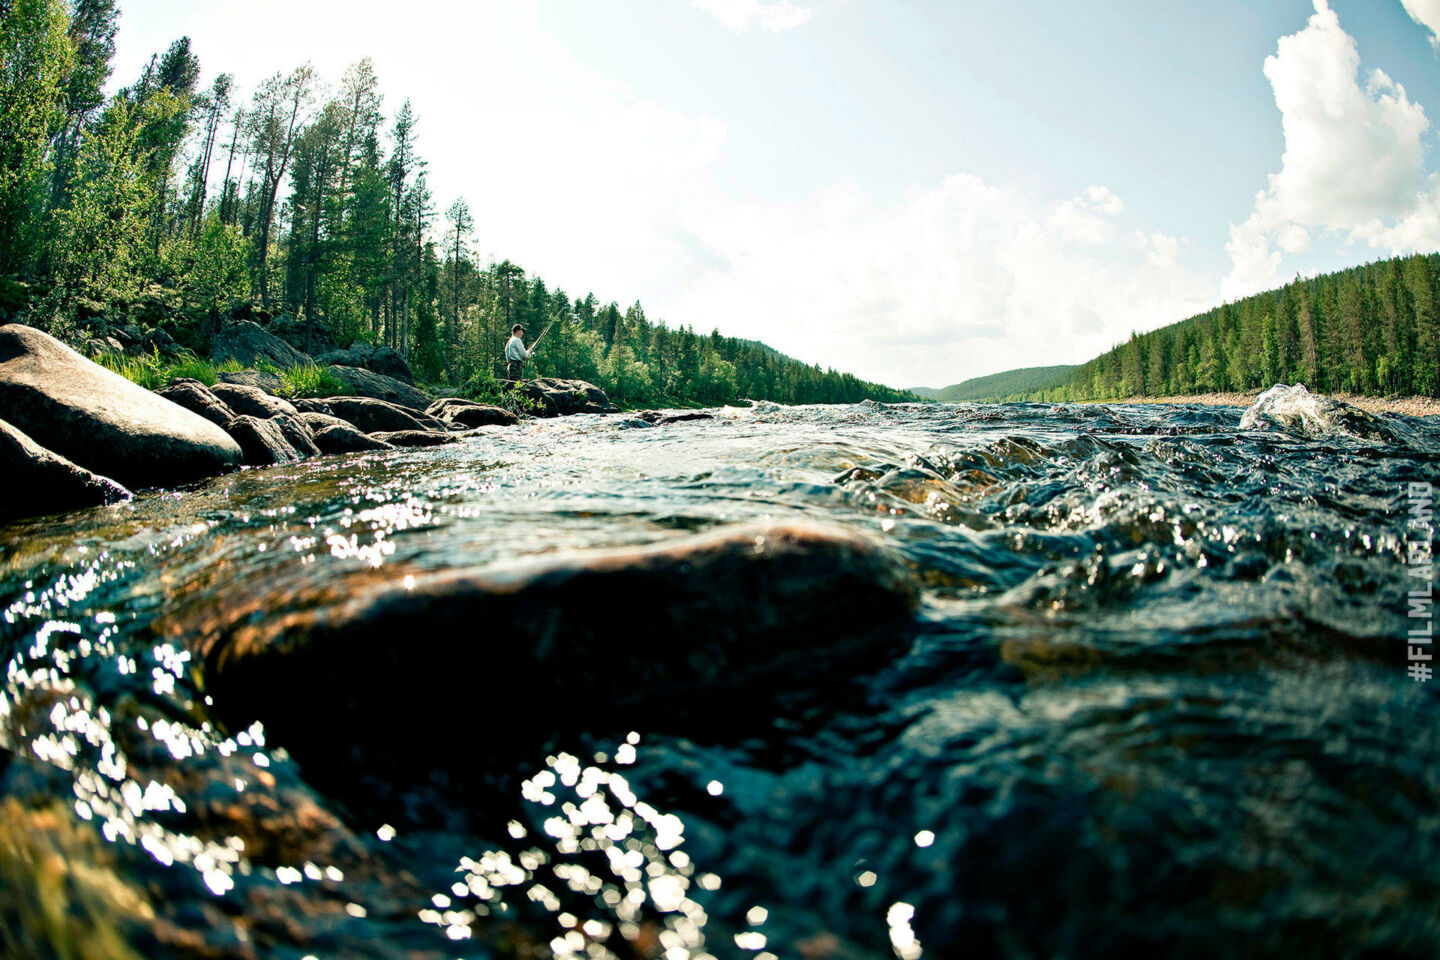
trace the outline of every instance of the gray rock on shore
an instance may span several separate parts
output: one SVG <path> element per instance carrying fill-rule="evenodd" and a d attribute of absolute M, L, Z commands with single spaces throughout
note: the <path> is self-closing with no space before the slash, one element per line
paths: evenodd
<path fill-rule="evenodd" d="M 360 397 L 331 397 L 324 402 L 330 414 L 343 420 L 366 432 L 432 429 L 442 431 L 448 430 L 448 424 L 424 413 L 419 410 L 372 398 Z"/>
<path fill-rule="evenodd" d="M 99 476 L 44 448 L 24 433 L 0 419 L 0 473 L 5 479 L 6 495 L 0 498 L 0 522 L 55 513 L 129 499 L 131 495 L 124 487 L 105 477 Z"/>
<path fill-rule="evenodd" d="M 157 392 L 161 396 L 201 416 L 224 429 L 238 414 L 200 381 L 187 378 L 178 378 Z"/>
<path fill-rule="evenodd" d="M 501 388 L 514 390 L 535 403 L 537 416 L 551 417 L 584 413 L 612 413 L 618 411 L 602 389 L 585 381 L 553 378 L 535 378 L 521 381 L 500 380 Z"/>
<path fill-rule="evenodd" d="M 350 424 L 338 420 L 334 423 L 314 428 L 314 441 L 321 451 L 326 454 L 339 454 L 357 452 L 377 452 L 395 449 L 392 444 L 362 432 Z"/>
<path fill-rule="evenodd" d="M 453 434 L 437 432 L 430 430 L 401 430 L 399 431 L 382 431 L 371 433 L 370 437 L 396 447 L 430 447 L 458 442 L 458 437 Z"/>
<path fill-rule="evenodd" d="M 426 408 L 426 414 L 454 425 L 469 428 L 496 425 L 514 425 L 519 419 L 517 415 L 503 408 L 454 397 L 447 397 L 436 400 Z"/>
<path fill-rule="evenodd" d="M 265 419 L 279 415 L 298 416 L 299 411 L 289 401 L 272 395 L 257 387 L 226 383 L 218 383 L 210 388 L 211 392 L 239 415 L 245 415 Z"/>
<path fill-rule="evenodd" d="M 322 366 L 333 365 L 360 368 L 413 385 L 415 379 L 408 364 L 399 352 L 388 346 L 370 344 L 360 340 L 347 348 L 315 353 L 317 363 Z"/>
<path fill-rule="evenodd" d="M 264 419 L 249 415 L 239 415 L 228 425 L 227 431 L 241 447 L 245 455 L 245 464 L 249 466 L 265 466 L 299 461 L 304 457 L 290 442 L 278 422 L 279 418 Z"/>
<path fill-rule="evenodd" d="M 422 410 L 430 403 L 430 397 L 416 387 L 397 379 L 357 367 L 330 365 L 326 369 L 355 395 L 376 399 Z"/>
<path fill-rule="evenodd" d="M 92 362 L 53 337 L 31 327 L 11 323 L 0 328 L 0 406 L 9 422 L 46 448 L 88 470 L 133 488 L 185 483 L 211 476 L 240 464 L 244 456 L 239 446 L 217 424 Z"/>
<path fill-rule="evenodd" d="M 308 355 L 296 349 L 284 340 L 271 334 L 254 322 L 248 321 L 235 321 L 224 325 L 213 335 L 210 352 L 217 363 L 233 359 L 248 368 L 265 362 L 282 369 L 306 365 L 313 362 Z"/>

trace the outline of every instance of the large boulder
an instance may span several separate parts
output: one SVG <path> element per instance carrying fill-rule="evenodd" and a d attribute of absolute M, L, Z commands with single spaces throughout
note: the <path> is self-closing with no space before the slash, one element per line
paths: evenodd
<path fill-rule="evenodd" d="M 338 349 L 338 345 L 329 329 L 324 323 L 317 321 L 308 322 L 302 319 L 283 316 L 271 321 L 266 332 L 283 340 L 295 349 L 312 357 L 318 357 Z"/>
<path fill-rule="evenodd" d="M 92 362 L 49 335 L 21 324 L 0 326 L 0 408 L 12 424 L 49 449 L 87 469 L 133 488 L 185 483 L 214 475 L 242 462 L 242 449 L 219 427 L 195 413 Z"/>
<path fill-rule="evenodd" d="M 909 572 L 877 541 L 835 527 L 739 525 L 641 547 L 555 554 L 488 567 L 440 572 L 356 570 L 340 579 L 297 577 L 266 598 L 236 587 L 243 601 L 217 621 L 208 610 L 195 622 L 169 621 L 163 629 L 192 642 L 217 710 L 237 728 L 259 718 L 277 743 L 322 760 L 343 753 L 337 730 L 354 743 L 394 757 L 457 751 L 473 764 L 479 740 L 436 736 L 435 732 L 503 722 L 541 734 L 569 723 L 626 722 L 630 712 L 652 724 L 670 712 L 724 716 L 738 708 L 768 713 L 783 711 L 783 694 L 835 682 L 840 665 L 889 656 L 918 598 Z M 399 697 L 402 710 L 375 709 Z M 417 663 L 441 668 L 416 671 Z"/>
<path fill-rule="evenodd" d="M 500 407 L 482 404 L 459 398 L 447 397 L 435 401 L 425 411 L 428 415 L 459 427 L 469 428 L 493 425 L 512 425 L 518 422 L 517 415 Z"/>
<path fill-rule="evenodd" d="M 273 372 L 250 369 L 235 371 L 225 371 L 217 374 L 217 382 L 222 383 L 233 384 L 254 387 L 272 395 L 279 395 L 287 384 L 284 378 Z"/>
<path fill-rule="evenodd" d="M 326 425 L 314 430 L 314 442 L 323 454 L 337 454 L 357 452 L 376 452 L 394 449 L 393 445 L 381 439 L 364 433 L 347 423 L 338 420 L 333 424 Z"/>
<path fill-rule="evenodd" d="M 584 413 L 611 413 L 617 410 L 602 389 L 585 381 L 550 378 L 536 378 L 522 381 L 500 380 L 502 388 L 516 391 L 534 402 L 536 416 L 549 417 Z"/>
<path fill-rule="evenodd" d="M 287 400 L 271 395 L 256 387 L 225 383 L 217 383 L 211 388 L 211 392 L 238 414 L 256 417 L 263 419 L 279 415 L 298 416 L 299 411 Z"/>
<path fill-rule="evenodd" d="M 358 367 L 332 365 L 326 368 L 334 377 L 344 383 L 350 394 L 382 400 L 421 410 L 428 406 L 430 397 L 415 387 L 402 381 Z"/>
<path fill-rule="evenodd" d="M 326 402 L 331 414 L 357 427 L 367 433 L 383 431 L 447 429 L 447 424 L 416 409 L 408 408 L 381 400 L 363 397 L 331 397 Z"/>
<path fill-rule="evenodd" d="M 262 363 L 269 363 L 281 369 L 305 365 L 312 362 L 309 356 L 296 349 L 282 339 L 271 334 L 254 322 L 240 321 L 225 324 L 213 336 L 211 350 L 215 362 L 234 360 L 247 367 Z"/>
<path fill-rule="evenodd" d="M 203 417 L 223 429 L 236 416 L 236 412 L 199 381 L 187 378 L 180 378 L 158 391 L 159 395 Z"/>
<path fill-rule="evenodd" d="M 315 441 L 313 429 L 296 415 L 279 414 L 270 418 L 279 428 L 289 444 L 304 458 L 321 455 L 321 451 Z"/>
<path fill-rule="evenodd" d="M 0 419 L 0 473 L 5 479 L 5 495 L 0 498 L 0 522 L 34 516 L 41 516 L 130 498 L 129 491 L 108 478 L 99 476 L 44 448 L 10 424 Z"/>
<path fill-rule="evenodd" d="M 404 358 L 394 349 L 384 345 L 375 345 L 360 341 L 342 350 L 333 350 L 317 356 L 317 363 L 324 365 L 334 365 L 361 368 L 411 384 L 414 382 L 413 372 Z"/>

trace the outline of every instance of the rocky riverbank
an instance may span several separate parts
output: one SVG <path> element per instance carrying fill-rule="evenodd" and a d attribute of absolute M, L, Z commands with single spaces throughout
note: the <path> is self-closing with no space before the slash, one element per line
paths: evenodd
<path fill-rule="evenodd" d="M 1413 416 L 1440 417 L 1440 399 L 1416 396 L 1408 397 L 1378 397 L 1339 393 L 1328 396 L 1370 413 L 1395 413 Z M 1217 392 L 1198 394 L 1155 397 L 1133 397 L 1120 401 L 1083 401 L 1098 403 L 1162 404 L 1199 404 L 1209 406 L 1226 406 L 1251 407 L 1266 391 L 1255 390 L 1247 392 Z"/>
<path fill-rule="evenodd" d="M 515 424 L 520 415 L 503 408 L 454 397 L 433 398 L 409 381 L 403 359 L 386 348 L 351 348 L 322 355 L 334 379 L 347 385 L 355 395 L 292 401 L 276 395 L 283 381 L 276 375 L 253 369 L 221 374 L 214 385 L 182 377 L 153 392 L 98 364 L 42 331 L 19 324 L 0 325 L 0 462 L 11 481 L 10 495 L 0 512 L 0 519 L 10 520 L 107 503 L 129 497 L 132 490 L 189 483 L 242 467 L 296 462 L 314 457 L 446 444 L 481 428 Z M 613 412 L 614 408 L 600 388 L 580 381 L 538 379 L 504 385 L 525 397 L 534 416 Z M 311 357 L 250 321 L 231 324 L 215 336 L 216 358 L 293 365 L 311 362 Z M 119 341 L 104 348 L 126 349 Z M 170 347 L 156 341 L 156 353 Z"/>

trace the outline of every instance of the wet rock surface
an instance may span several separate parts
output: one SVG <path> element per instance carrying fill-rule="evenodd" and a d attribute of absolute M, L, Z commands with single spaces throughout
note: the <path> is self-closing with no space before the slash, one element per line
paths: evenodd
<path fill-rule="evenodd" d="M 610 709 L 658 709 L 662 686 L 672 711 L 695 706 L 684 699 L 703 693 L 721 711 L 729 696 L 743 689 L 753 709 L 763 690 L 824 683 L 826 665 L 882 648 L 894 637 L 874 633 L 905 620 L 917 599 L 907 572 L 874 541 L 841 530 L 803 525 L 744 525 L 639 548 L 577 554 L 380 584 L 357 583 L 354 597 L 332 584 L 290 601 L 299 610 L 254 622 L 248 615 L 198 646 L 216 702 L 234 724 L 260 719 L 298 750 L 312 735 L 328 741 L 340 720 L 366 752 L 413 739 L 414 732 L 455 723 L 475 708 L 466 691 L 483 675 L 486 710 L 502 714 L 542 695 L 583 715 L 601 701 Z M 377 718 L 367 704 L 384 695 L 404 661 L 417 656 L 445 661 L 447 679 L 437 677 L 408 716 Z"/>
<path fill-rule="evenodd" d="M 0 522 L 35 516 L 40 516 L 128 499 L 130 492 L 110 479 L 99 476 L 42 447 L 12 425 L 0 419 L 0 476 L 4 477 L 5 494 L 0 497 Z"/>
<path fill-rule="evenodd" d="M 134 488 L 184 483 L 219 473 L 241 462 L 241 449 L 222 429 L 204 418 L 99 366 L 43 332 L 16 324 L 0 327 L 0 406 L 8 421 L 43 445 L 88 470 Z"/>

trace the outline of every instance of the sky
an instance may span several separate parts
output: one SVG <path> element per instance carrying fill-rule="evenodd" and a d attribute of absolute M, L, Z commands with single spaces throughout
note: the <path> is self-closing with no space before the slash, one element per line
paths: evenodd
<path fill-rule="evenodd" d="M 439 209 L 463 196 L 477 219 L 476 254 L 513 261 L 569 293 L 643 305 L 650 319 L 764 341 L 789 355 L 897 386 L 939 386 L 1016 367 L 1082 362 L 1128 337 L 1295 278 L 1406 252 L 1440 250 L 1440 59 L 1440 0 L 1212 0 L 1204 4 L 1157 4 L 1150 0 L 606 0 L 408 0 L 122 0 L 114 84 L 130 83 L 175 37 L 189 36 L 205 77 L 232 72 L 245 97 L 267 76 L 309 61 L 333 87 L 354 60 L 372 57 L 391 114 L 408 98 L 419 117 L 418 144 Z"/>

